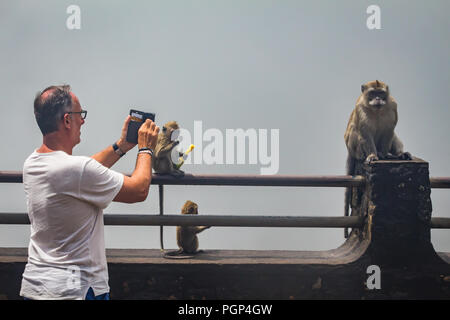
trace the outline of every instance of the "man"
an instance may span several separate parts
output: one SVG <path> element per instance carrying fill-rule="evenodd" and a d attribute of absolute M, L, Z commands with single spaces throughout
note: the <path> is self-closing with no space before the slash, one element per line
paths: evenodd
<path fill-rule="evenodd" d="M 43 144 L 26 159 L 23 170 L 23 181 L 31 227 L 31 233 L 28 254 L 28 259 L 23 276 L 20 295 L 28 299 L 109 299 L 108 274 L 104 241 L 103 209 L 112 201 L 131 203 L 144 201 L 148 195 L 151 179 L 151 171 L 152 151 L 156 144 L 159 129 L 151 120 L 147 120 L 141 127 L 138 133 L 138 145 L 139 149 L 134 173 L 129 177 L 109 169 L 123 155 L 136 145 L 126 141 L 127 128 L 130 120 L 128 115 L 123 127 L 120 139 L 112 145 L 91 157 L 73 156 L 72 149 L 80 142 L 81 128 L 85 121 L 87 111 L 83 110 L 78 99 L 70 90 L 70 85 L 52 86 L 37 94 L 34 103 L 34 111 L 37 123 L 43 135 Z"/>

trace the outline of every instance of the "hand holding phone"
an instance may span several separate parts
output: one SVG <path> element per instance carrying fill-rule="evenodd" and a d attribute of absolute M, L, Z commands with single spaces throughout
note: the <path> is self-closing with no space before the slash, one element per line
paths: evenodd
<path fill-rule="evenodd" d="M 153 113 L 148 113 L 132 109 L 131 108 L 130 113 L 131 118 L 128 126 L 126 140 L 131 143 L 137 144 L 138 142 L 138 131 L 144 122 L 148 119 L 152 120 L 154 123 L 155 119 L 155 114 Z"/>

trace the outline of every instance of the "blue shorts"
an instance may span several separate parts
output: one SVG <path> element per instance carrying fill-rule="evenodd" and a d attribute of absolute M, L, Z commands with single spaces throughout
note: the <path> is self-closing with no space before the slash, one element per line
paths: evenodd
<path fill-rule="evenodd" d="M 110 300 L 109 293 L 105 293 L 97 296 L 95 296 L 92 288 L 90 287 L 86 295 L 85 300 Z"/>

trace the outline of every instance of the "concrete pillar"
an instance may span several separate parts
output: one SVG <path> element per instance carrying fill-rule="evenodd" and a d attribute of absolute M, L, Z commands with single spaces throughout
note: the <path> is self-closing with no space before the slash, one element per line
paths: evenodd
<path fill-rule="evenodd" d="M 421 264 L 437 257 L 431 243 L 430 226 L 432 207 L 430 196 L 431 191 L 429 177 L 428 163 L 420 159 L 416 158 L 410 161 L 377 161 L 370 164 L 362 164 L 359 169 L 366 179 L 366 186 L 355 193 L 352 199 L 354 207 L 351 213 L 366 216 L 366 225 L 360 236 L 370 241 L 368 252 L 373 262 L 377 264 L 399 265 Z"/>

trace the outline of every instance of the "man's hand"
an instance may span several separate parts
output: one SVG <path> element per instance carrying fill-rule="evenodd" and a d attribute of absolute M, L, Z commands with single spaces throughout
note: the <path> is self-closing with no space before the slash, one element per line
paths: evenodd
<path fill-rule="evenodd" d="M 156 145 L 159 129 L 159 127 L 155 125 L 155 123 L 148 119 L 141 127 L 138 133 L 138 141 L 140 148 L 145 147 L 154 149 Z M 110 168 L 117 162 L 120 157 L 115 153 L 111 145 L 103 150 L 93 155 L 92 158 L 96 160 L 100 163 L 106 167 Z M 117 143 L 118 147 L 124 152 L 127 152 L 133 148 L 136 144 L 126 141 L 127 131 L 129 122 L 132 118 L 128 115 L 122 128 L 122 133 L 120 138 Z"/>
<path fill-rule="evenodd" d="M 126 119 L 122 128 L 122 131 L 121 136 L 117 143 L 117 144 L 119 147 L 123 152 L 127 152 L 133 148 L 136 144 L 128 142 L 126 139 L 128 127 L 131 117 L 129 114 Z"/>
<path fill-rule="evenodd" d="M 147 119 L 143 125 L 140 128 L 138 132 L 138 142 L 139 148 L 143 148 L 145 147 L 153 149 L 155 149 L 157 141 L 159 131 L 159 127 L 151 120 Z"/>

